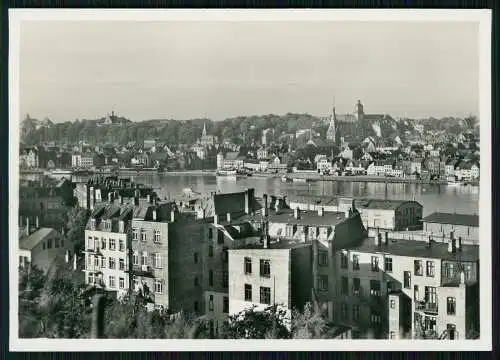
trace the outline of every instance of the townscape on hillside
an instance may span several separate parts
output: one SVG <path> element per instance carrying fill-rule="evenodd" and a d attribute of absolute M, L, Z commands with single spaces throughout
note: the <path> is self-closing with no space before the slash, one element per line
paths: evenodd
<path fill-rule="evenodd" d="M 18 259 L 19 263 L 19 337 L 24 338 L 90 338 L 299 339 L 411 339 L 461 340 L 479 338 L 479 215 L 429 210 L 417 200 L 267 192 L 249 186 L 239 190 L 191 191 L 173 193 L 133 179 L 136 174 L 151 172 L 165 174 L 187 170 L 223 177 L 279 177 L 283 182 L 332 181 L 390 181 L 423 182 L 474 188 L 479 179 L 479 133 L 477 119 L 397 120 L 388 115 L 366 114 L 360 100 L 352 113 L 338 115 L 335 108 L 324 118 L 300 115 L 236 118 L 215 124 L 207 120 L 132 122 L 113 113 L 105 118 L 60 124 L 28 118 L 23 122 L 20 166 Z M 96 297 L 103 299 L 102 327 L 97 336 L 92 320 Z"/>
<path fill-rule="evenodd" d="M 363 104 L 358 100 L 352 113 L 338 116 L 334 106 L 329 116 L 321 118 L 308 115 L 288 114 L 284 116 L 240 117 L 216 123 L 204 119 L 188 121 L 154 120 L 135 123 L 113 113 L 99 120 L 86 120 L 54 124 L 48 119 L 38 121 L 27 116 L 22 125 L 22 143 L 20 149 L 20 165 L 23 172 L 43 172 L 61 174 L 117 173 L 126 174 L 141 172 L 205 171 L 246 176 L 283 176 L 284 180 L 305 179 L 311 180 L 348 176 L 374 181 L 381 177 L 388 181 L 455 183 L 477 183 L 479 179 L 480 159 L 479 124 L 476 117 L 435 119 L 394 119 L 388 114 L 365 114 Z"/>

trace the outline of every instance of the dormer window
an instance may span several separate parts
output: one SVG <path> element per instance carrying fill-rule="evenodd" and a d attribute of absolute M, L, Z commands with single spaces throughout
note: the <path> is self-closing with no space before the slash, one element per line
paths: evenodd
<path fill-rule="evenodd" d="M 119 231 L 120 233 L 124 233 L 125 231 L 125 222 L 122 220 L 120 220 L 119 223 Z"/>
<path fill-rule="evenodd" d="M 90 221 L 90 226 L 92 230 L 95 230 L 96 224 L 96 219 L 94 218 L 93 217 Z"/>
<path fill-rule="evenodd" d="M 104 221 L 104 226 L 105 230 L 111 230 L 111 220 L 108 220 Z"/>

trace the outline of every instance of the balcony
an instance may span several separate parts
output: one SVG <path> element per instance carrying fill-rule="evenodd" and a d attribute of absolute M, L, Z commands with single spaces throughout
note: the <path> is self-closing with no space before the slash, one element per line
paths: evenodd
<path fill-rule="evenodd" d="M 131 271 L 134 275 L 154 278 L 154 270 L 151 266 L 147 265 L 133 265 Z M 128 271 L 126 270 L 125 270 L 126 272 Z"/>
<path fill-rule="evenodd" d="M 422 301 L 415 301 L 415 311 L 419 311 L 432 315 L 437 315 L 438 313 L 438 308 L 437 303 L 434 303 Z"/>

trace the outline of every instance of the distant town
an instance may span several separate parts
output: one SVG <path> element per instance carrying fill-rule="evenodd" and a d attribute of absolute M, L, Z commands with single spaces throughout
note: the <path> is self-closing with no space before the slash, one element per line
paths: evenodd
<path fill-rule="evenodd" d="M 341 181 L 364 182 L 412 182 L 464 188 L 475 188 L 480 180 L 479 127 L 476 117 L 414 120 L 393 118 L 387 114 L 365 114 L 362 102 L 357 100 L 351 113 L 338 114 L 334 105 L 329 116 L 294 115 L 233 118 L 217 124 L 205 119 L 189 121 L 156 120 L 134 123 L 113 113 L 103 118 L 55 124 L 48 120 L 38 121 L 27 116 L 22 125 L 20 154 L 19 229 L 19 336 L 25 338 L 103 338 L 288 339 L 478 339 L 479 333 L 479 215 L 427 210 L 418 200 L 358 197 L 258 193 L 252 186 L 238 191 L 198 192 L 190 188 L 166 197 L 150 184 L 137 182 L 131 177 L 146 173 L 165 175 L 190 171 L 223 178 L 277 177 L 279 182 Z M 105 314 L 92 320 L 92 312 L 101 305 Z"/>

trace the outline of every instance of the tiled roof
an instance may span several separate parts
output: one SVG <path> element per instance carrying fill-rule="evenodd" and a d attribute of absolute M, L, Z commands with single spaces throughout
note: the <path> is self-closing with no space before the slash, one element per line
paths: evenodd
<path fill-rule="evenodd" d="M 457 225 L 470 226 L 475 227 L 479 227 L 479 216 L 477 215 L 451 213 L 450 213 L 435 212 L 422 219 L 423 222 L 436 223 Z"/>
<path fill-rule="evenodd" d="M 31 250 L 36 246 L 44 239 L 48 236 L 53 232 L 57 232 L 53 229 L 51 228 L 41 228 L 27 236 L 24 237 L 19 240 L 19 248 L 26 250 Z"/>
<path fill-rule="evenodd" d="M 369 253 L 381 253 L 419 258 L 431 258 L 454 261 L 475 261 L 479 260 L 479 245 L 462 245 L 461 251 L 450 253 L 448 251 L 448 243 L 433 242 L 430 247 L 425 241 L 403 240 L 389 240 L 388 244 L 375 245 L 373 238 L 367 238 L 359 245 L 351 248 L 348 250 Z"/>

